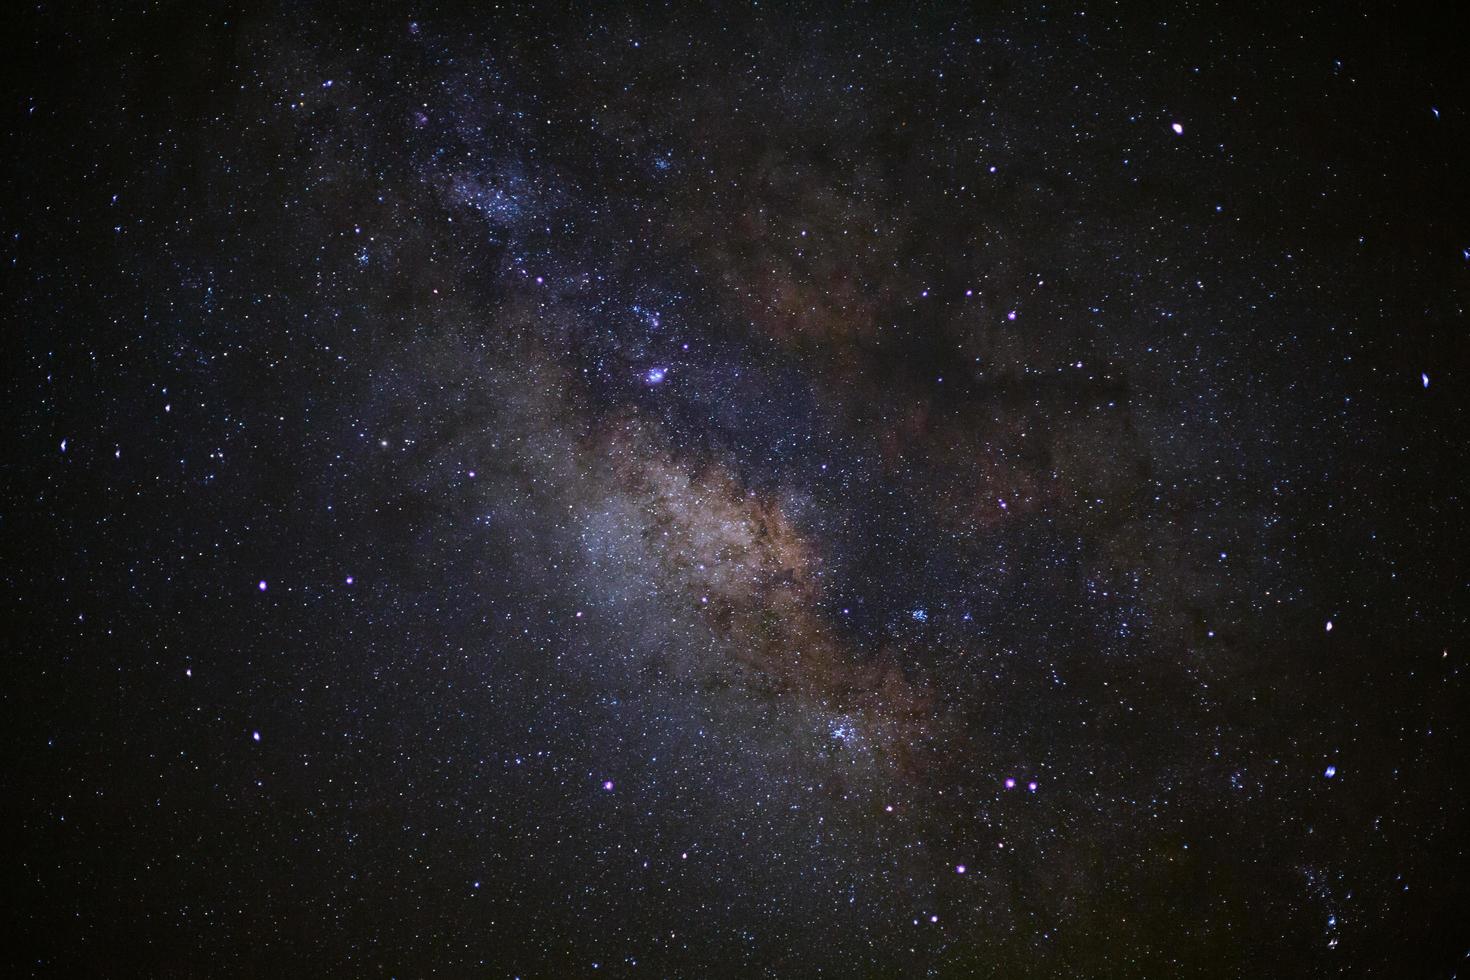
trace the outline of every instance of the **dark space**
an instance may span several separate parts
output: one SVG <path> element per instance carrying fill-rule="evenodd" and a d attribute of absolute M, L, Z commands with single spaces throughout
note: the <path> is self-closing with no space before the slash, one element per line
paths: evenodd
<path fill-rule="evenodd" d="M 1467 447 L 1470 370 L 1470 32 L 1455 5 L 1126 3 L 1000 5 L 179 3 L 32 5 L 8 17 L 0 571 L 8 975 L 54 977 L 1451 977 L 1470 967 Z"/>

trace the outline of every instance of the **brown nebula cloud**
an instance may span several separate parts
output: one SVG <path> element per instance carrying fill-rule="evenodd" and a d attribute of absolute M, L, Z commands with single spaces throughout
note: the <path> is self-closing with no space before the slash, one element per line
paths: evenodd
<path fill-rule="evenodd" d="M 844 640 L 823 611 L 824 559 L 817 542 L 800 532 L 774 495 L 745 487 L 718 460 L 687 461 L 654 448 L 654 429 L 629 417 L 601 428 L 593 438 L 599 486 L 612 489 L 632 504 L 637 533 L 653 563 L 652 575 L 665 603 L 692 610 L 718 641 L 694 668 L 704 686 L 731 686 L 806 718 L 822 734 L 860 742 L 889 775 L 907 779 L 921 778 L 932 747 L 949 736 L 957 720 L 946 717 L 935 695 L 921 678 L 906 676 L 898 650 L 865 648 Z"/>

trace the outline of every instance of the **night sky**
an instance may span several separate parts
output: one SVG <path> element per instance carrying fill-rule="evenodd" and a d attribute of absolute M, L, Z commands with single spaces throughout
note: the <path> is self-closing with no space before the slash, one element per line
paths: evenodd
<path fill-rule="evenodd" d="M 923 5 L 429 5 L 153 3 L 36 5 L 7 18 L 0 568 L 7 976 L 890 977 L 1451 976 L 1470 967 L 1470 551 L 1465 486 L 1470 476 L 1470 100 L 1464 23 L 1359 3 Z"/>

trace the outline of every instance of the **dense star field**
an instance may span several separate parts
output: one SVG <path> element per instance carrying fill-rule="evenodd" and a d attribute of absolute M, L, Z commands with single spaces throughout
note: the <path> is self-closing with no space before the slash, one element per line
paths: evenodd
<path fill-rule="evenodd" d="M 1463 24 L 1354 4 L 921 6 L 192 4 L 38 6 L 10 22 L 4 223 L 3 715 L 9 976 L 900 977 L 1451 976 L 1470 967 L 1467 448 L 1470 119 Z"/>

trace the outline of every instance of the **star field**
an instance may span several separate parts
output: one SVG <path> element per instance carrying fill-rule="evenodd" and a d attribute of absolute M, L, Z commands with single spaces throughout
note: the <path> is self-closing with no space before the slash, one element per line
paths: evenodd
<path fill-rule="evenodd" d="M 1456 19 L 1356 5 L 1039 4 L 981 10 L 960 6 L 159 4 L 30 9 L 13 24 L 5 248 L 4 707 L 12 974 L 44 976 L 927 977 L 1452 976 L 1468 963 L 1466 431 L 1470 107 Z"/>

